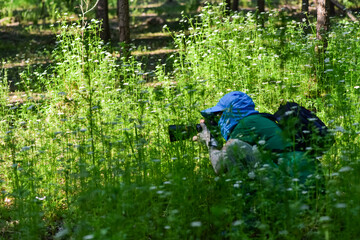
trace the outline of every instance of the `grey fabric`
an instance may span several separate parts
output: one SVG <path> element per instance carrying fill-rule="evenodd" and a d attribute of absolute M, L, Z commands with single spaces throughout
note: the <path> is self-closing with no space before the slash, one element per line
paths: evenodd
<path fill-rule="evenodd" d="M 234 169 L 252 171 L 256 166 L 259 161 L 259 154 L 255 146 L 254 148 L 247 143 L 237 139 L 230 139 L 224 146 L 221 150 L 219 150 L 213 147 L 209 147 L 210 160 L 214 169 L 214 171 L 218 174 Z"/>
<path fill-rule="evenodd" d="M 216 174 L 220 174 L 220 173 L 234 170 L 243 170 L 252 171 L 256 166 L 260 158 L 256 146 L 253 147 L 249 144 L 245 142 L 238 139 L 232 139 L 228 140 L 221 150 L 217 149 L 214 145 L 210 144 L 211 140 L 211 136 L 210 132 L 204 123 L 200 123 L 203 130 L 199 133 L 199 140 L 207 146 L 209 150 L 210 160 Z"/>

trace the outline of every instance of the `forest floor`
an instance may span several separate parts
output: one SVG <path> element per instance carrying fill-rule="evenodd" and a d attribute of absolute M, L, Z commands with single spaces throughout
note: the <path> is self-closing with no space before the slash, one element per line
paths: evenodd
<path fill-rule="evenodd" d="M 41 23 L 35 24 L 31 22 L 19 22 L 15 19 L 8 19 L 6 24 L 0 23 L 0 69 L 6 69 L 7 78 L 10 83 L 10 92 L 17 91 L 16 83 L 20 81 L 20 73 L 28 69 L 45 69 L 51 63 L 51 53 L 56 44 L 56 33 L 51 28 L 52 23 Z M 185 8 L 180 5 L 165 5 L 154 4 L 142 7 L 138 7 L 131 17 L 131 54 L 142 62 L 145 71 L 151 71 L 155 69 L 155 65 L 160 62 L 164 63 L 169 55 L 176 51 L 171 33 L 179 31 L 185 27 L 184 23 L 180 23 L 181 12 Z M 114 51 L 119 50 L 119 46 L 117 32 L 117 21 L 116 16 L 112 17 L 110 12 L 111 45 Z M 169 31 L 164 31 L 162 26 L 167 25 Z M 173 9 L 168 11 L 169 7 Z"/>
<path fill-rule="evenodd" d="M 131 9 L 131 53 L 137 60 L 141 61 L 145 72 L 152 72 L 157 64 L 165 64 L 168 56 L 176 52 L 172 34 L 188 28 L 190 23 L 181 21 L 182 17 L 182 12 L 186 11 L 188 16 L 193 16 L 199 12 L 201 8 L 195 10 L 189 11 L 184 4 L 180 4 L 176 3 L 152 4 L 144 6 L 139 6 L 135 9 Z M 36 24 L 32 22 L 21 22 L 16 20 L 16 18 L 5 18 L 0 20 L 0 68 L 6 70 L 7 78 L 10 85 L 10 92 L 17 92 L 16 84 L 21 80 L 20 73 L 30 69 L 45 70 L 51 62 L 51 53 L 56 44 L 56 34 L 51 28 L 52 23 L 44 23 L 40 21 Z M 110 9 L 111 44 L 114 51 L 119 50 L 117 27 L 117 20 L 115 15 L 116 9 Z M 299 11 L 298 7 L 285 5 L 280 8 L 293 14 L 294 18 L 299 18 Z M 241 8 L 241 11 L 255 11 L 255 8 Z M 313 5 L 310 9 L 312 15 L 315 15 L 315 9 Z M 165 24 L 168 30 L 162 29 Z"/>

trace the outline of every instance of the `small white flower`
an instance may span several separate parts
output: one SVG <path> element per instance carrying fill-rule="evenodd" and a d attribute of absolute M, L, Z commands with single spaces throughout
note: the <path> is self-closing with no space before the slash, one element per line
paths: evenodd
<path fill-rule="evenodd" d="M 331 221 L 331 218 L 328 216 L 321 216 L 319 220 L 321 222 L 326 222 Z"/>
<path fill-rule="evenodd" d="M 294 111 L 290 110 L 291 111 L 286 111 L 285 113 L 285 117 L 286 116 L 290 115 L 294 113 Z"/>
<path fill-rule="evenodd" d="M 94 235 L 92 234 L 90 234 L 85 236 L 84 235 L 83 240 L 87 240 L 94 239 Z"/>
<path fill-rule="evenodd" d="M 344 133 L 345 131 L 346 130 L 342 127 L 340 126 L 338 126 L 334 129 L 336 132 L 340 132 Z"/>
<path fill-rule="evenodd" d="M 234 226 L 238 226 L 244 223 L 243 222 L 242 220 L 237 220 L 231 224 Z"/>
<path fill-rule="evenodd" d="M 194 221 L 192 222 L 191 223 L 191 227 L 201 227 L 202 225 L 203 224 L 199 221 Z"/>
<path fill-rule="evenodd" d="M 279 235 L 288 235 L 288 231 L 286 230 L 281 230 L 283 231 L 279 231 Z"/>
<path fill-rule="evenodd" d="M 248 173 L 248 177 L 251 179 L 254 179 L 256 176 L 254 172 L 252 171 Z"/>
<path fill-rule="evenodd" d="M 23 147 L 22 147 L 21 151 L 25 151 L 30 150 L 31 147 L 29 146 L 25 146 Z"/>
<path fill-rule="evenodd" d="M 347 205 L 344 203 L 338 203 L 334 205 L 336 206 L 335 207 L 340 209 L 341 207 L 341 209 L 346 208 Z"/>
<path fill-rule="evenodd" d="M 339 171 L 340 172 L 348 172 L 353 170 L 354 169 L 348 166 L 344 166 L 346 167 L 342 167 Z"/>
<path fill-rule="evenodd" d="M 308 210 L 309 208 L 309 206 L 305 204 L 304 204 L 299 208 L 302 210 Z"/>

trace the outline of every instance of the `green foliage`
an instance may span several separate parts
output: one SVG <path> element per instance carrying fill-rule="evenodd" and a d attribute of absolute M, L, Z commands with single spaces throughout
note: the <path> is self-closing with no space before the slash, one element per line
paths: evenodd
<path fill-rule="evenodd" d="M 13 239 L 212 239 L 352 239 L 359 235 L 357 224 L 359 217 L 359 140 L 359 65 L 360 49 L 359 28 L 354 23 L 344 22 L 334 23 L 329 38 L 329 45 L 325 55 L 319 57 L 314 50 L 316 42 L 314 34 L 303 34 L 303 24 L 293 21 L 283 13 L 272 12 L 259 16 L 241 13 L 224 18 L 221 8 L 207 6 L 197 18 L 180 20 L 192 24 L 190 29 L 173 35 L 179 51 L 171 56 L 173 71 L 164 71 L 170 67 L 158 64 L 155 73 L 157 82 L 146 82 L 148 74 L 134 58 L 124 59 L 99 39 L 98 22 L 61 24 L 56 47 L 52 54 L 52 64 L 46 71 L 22 73 L 22 84 L 28 98 L 33 92 L 42 90 L 43 97 L 38 101 L 29 101 L 13 106 L 1 105 L 0 137 L 0 210 L 1 238 Z M 233 90 L 243 91 L 251 95 L 258 109 L 263 112 L 274 112 L 282 101 L 293 100 L 314 111 L 332 130 L 337 143 L 321 156 L 317 156 L 324 169 L 326 192 L 323 185 L 321 174 L 312 176 L 314 183 L 311 187 L 302 186 L 297 179 L 287 175 L 265 159 L 253 172 L 233 172 L 216 176 L 209 162 L 207 150 L 197 143 L 187 140 L 170 143 L 167 131 L 168 124 L 196 124 L 201 117 L 199 111 L 215 104 L 222 95 Z M 6 101 L 6 71 L 1 71 L 1 103 Z M 257 22 L 260 17 L 265 19 L 265 28 Z"/>

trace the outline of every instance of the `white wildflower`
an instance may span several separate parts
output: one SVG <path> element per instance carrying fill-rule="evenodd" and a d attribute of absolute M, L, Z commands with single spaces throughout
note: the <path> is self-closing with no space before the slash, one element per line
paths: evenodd
<path fill-rule="evenodd" d="M 346 208 L 347 205 L 344 203 L 338 203 L 334 205 L 336 206 L 334 207 L 341 209 Z"/>
<path fill-rule="evenodd" d="M 252 171 L 248 173 L 248 177 L 251 179 L 254 179 L 256 176 L 254 172 Z"/>
<path fill-rule="evenodd" d="M 191 223 L 191 227 L 201 227 L 202 225 L 203 224 L 199 221 L 194 221 L 192 222 Z"/>
<path fill-rule="evenodd" d="M 232 225 L 234 226 L 238 226 L 244 223 L 243 222 L 242 220 L 237 220 L 233 222 Z"/>
<path fill-rule="evenodd" d="M 331 221 L 331 218 L 328 216 L 321 216 L 319 220 L 321 222 L 327 222 Z"/>
<path fill-rule="evenodd" d="M 94 235 L 92 234 L 90 234 L 85 236 L 84 235 L 83 240 L 87 240 L 94 239 Z"/>
<path fill-rule="evenodd" d="M 346 166 L 342 167 L 339 171 L 340 172 L 348 172 L 354 170 L 352 168 L 348 166 Z"/>

